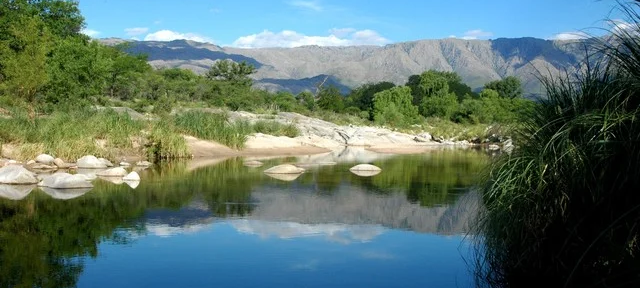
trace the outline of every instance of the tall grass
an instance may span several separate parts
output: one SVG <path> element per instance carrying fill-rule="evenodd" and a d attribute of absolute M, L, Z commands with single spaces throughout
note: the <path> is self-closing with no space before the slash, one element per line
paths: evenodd
<path fill-rule="evenodd" d="M 177 115 L 174 120 L 176 128 L 183 133 L 207 140 L 213 140 L 230 147 L 235 148 L 242 148 L 247 139 L 248 135 L 252 132 L 251 125 L 246 121 L 238 121 L 231 123 L 226 114 L 201 112 L 202 111 L 190 111 Z"/>
<path fill-rule="evenodd" d="M 257 133 L 269 134 L 270 135 L 277 136 L 296 137 L 300 135 L 300 132 L 294 123 L 285 124 L 275 121 L 270 121 L 260 120 L 253 124 L 252 130 Z"/>
<path fill-rule="evenodd" d="M 518 132 L 523 142 L 511 156 L 505 155 L 493 166 L 481 191 L 485 207 L 478 224 L 478 258 L 476 274 L 479 286 L 502 287 L 640 287 L 640 49 L 638 5 L 634 3 L 622 6 L 630 17 L 632 29 L 614 29 L 611 39 L 590 43 L 599 61 L 590 58 L 577 75 L 543 79 L 548 98 L 539 104 Z"/>
<path fill-rule="evenodd" d="M 133 120 L 127 115 L 117 113 L 111 110 L 102 111 L 78 110 L 70 113 L 56 112 L 47 116 L 31 119 L 22 111 L 16 110 L 10 118 L 0 119 L 0 142 L 16 144 L 21 148 L 16 153 L 16 157 L 23 160 L 32 159 L 40 153 L 48 153 L 64 159 L 72 161 L 84 155 L 91 154 L 103 157 L 109 157 L 110 149 L 103 149 L 102 144 L 114 149 L 134 150 L 130 137 L 138 136 L 142 128 L 142 123 Z"/>

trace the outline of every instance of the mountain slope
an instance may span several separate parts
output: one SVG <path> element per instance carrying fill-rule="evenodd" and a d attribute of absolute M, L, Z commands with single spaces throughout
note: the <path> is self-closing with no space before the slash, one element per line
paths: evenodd
<path fill-rule="evenodd" d="M 329 47 L 309 46 L 293 48 L 244 49 L 219 46 L 182 40 L 167 42 L 154 42 L 132 41 L 130 51 L 136 53 L 145 53 L 149 55 L 150 64 L 157 68 L 168 67 L 177 67 L 190 69 L 202 74 L 218 59 L 230 59 L 236 61 L 246 61 L 259 69 L 253 76 L 262 86 L 274 90 L 298 91 L 307 89 L 314 90 L 315 78 L 321 75 L 330 75 L 342 84 L 352 88 L 370 82 L 391 81 L 397 84 L 404 84 L 409 76 L 431 69 L 443 71 L 455 71 L 462 77 L 463 81 L 474 89 L 479 89 L 487 82 L 510 76 L 515 76 L 521 79 L 527 94 L 541 94 L 539 75 L 557 74 L 566 69 L 571 69 L 576 66 L 583 60 L 582 41 L 555 41 L 532 38 L 481 40 L 451 39 L 425 40 L 393 44 L 382 47 L 374 46 Z"/>

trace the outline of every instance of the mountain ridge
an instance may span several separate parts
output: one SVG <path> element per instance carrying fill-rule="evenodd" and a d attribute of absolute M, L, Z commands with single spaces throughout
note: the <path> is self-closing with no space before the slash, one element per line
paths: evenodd
<path fill-rule="evenodd" d="M 541 95 L 542 91 L 539 76 L 552 76 L 579 66 L 584 59 L 583 45 L 585 40 L 548 40 L 529 37 L 521 38 L 500 38 L 489 40 L 468 40 L 453 38 L 421 40 L 394 43 L 383 46 L 305 46 L 290 48 L 279 47 L 250 49 L 246 48 L 223 47 L 208 43 L 203 43 L 187 40 L 175 40 L 166 42 L 150 41 L 119 40 L 130 45 L 129 51 L 133 53 L 146 53 L 149 57 L 149 63 L 156 68 L 186 68 L 202 74 L 217 60 L 228 59 L 235 61 L 245 61 L 255 66 L 257 70 L 253 77 L 258 87 L 269 86 L 269 90 L 300 91 L 302 86 L 307 87 L 301 90 L 315 90 L 314 84 L 308 80 L 324 75 L 333 77 L 336 83 L 351 88 L 370 82 L 389 81 L 399 85 L 404 84 L 409 76 L 422 73 L 427 70 L 452 71 L 458 73 L 464 82 L 477 92 L 485 83 L 509 76 L 521 78 L 526 95 Z M 110 37 L 99 41 L 109 45 L 119 41 Z M 294 80 L 304 80 L 306 84 L 298 83 Z"/>

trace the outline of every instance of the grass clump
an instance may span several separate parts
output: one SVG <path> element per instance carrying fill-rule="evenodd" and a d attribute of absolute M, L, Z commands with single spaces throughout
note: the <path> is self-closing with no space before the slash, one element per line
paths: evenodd
<path fill-rule="evenodd" d="M 261 133 L 276 136 L 296 137 L 300 135 L 300 132 L 294 123 L 285 124 L 275 121 L 269 121 L 261 120 L 253 124 L 253 131 L 257 133 Z"/>
<path fill-rule="evenodd" d="M 174 120 L 175 126 L 180 132 L 203 139 L 212 140 L 233 148 L 242 148 L 247 139 L 248 135 L 252 132 L 251 125 L 246 121 L 237 121 L 231 124 L 226 114 L 214 113 L 210 113 L 199 111 L 189 111 L 182 114 L 175 116 Z"/>
<path fill-rule="evenodd" d="M 156 122 L 150 123 L 150 132 L 148 136 L 148 141 L 146 150 L 148 159 L 162 160 L 180 158 L 185 158 L 192 157 L 185 139 L 180 133 L 177 133 L 178 129 L 170 118 L 164 118 Z"/>
<path fill-rule="evenodd" d="M 639 16 L 633 11 L 639 7 L 637 3 L 624 6 L 632 19 L 630 29 L 615 29 L 611 39 L 592 45 L 603 59 L 586 63 L 586 68 L 574 75 L 544 80 L 548 98 L 540 103 L 518 131 L 523 140 L 511 156 L 506 155 L 494 165 L 481 192 L 485 208 L 479 223 L 480 245 L 477 272 L 479 283 L 495 287 L 640 287 L 640 174 L 640 66 Z"/>
<path fill-rule="evenodd" d="M 49 115 L 31 119 L 23 111 L 17 110 L 12 113 L 12 117 L 0 119 L 0 142 L 8 144 L 15 144 L 21 147 L 16 153 L 15 157 L 22 160 L 32 159 L 40 153 L 48 153 L 67 160 L 74 160 L 88 154 L 104 157 L 111 156 L 105 146 L 112 148 L 130 150 L 134 149 L 130 137 L 138 135 L 143 126 L 141 122 L 132 120 L 128 115 L 118 113 L 112 110 L 97 111 L 80 109 L 75 111 L 67 112 L 55 112 Z"/>

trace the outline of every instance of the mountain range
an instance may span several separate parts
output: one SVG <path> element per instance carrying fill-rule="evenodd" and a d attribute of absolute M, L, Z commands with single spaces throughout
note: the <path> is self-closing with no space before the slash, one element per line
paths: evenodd
<path fill-rule="evenodd" d="M 344 92 L 366 83 L 388 81 L 398 84 L 404 84 L 410 75 L 419 74 L 427 70 L 454 71 L 474 90 L 480 90 L 485 83 L 509 76 L 515 76 L 521 79 L 526 94 L 530 96 L 543 95 L 539 76 L 554 75 L 578 67 L 585 57 L 584 45 L 586 40 L 573 40 L 567 41 L 526 38 L 502 38 L 491 40 L 466 40 L 453 38 L 434 40 L 424 40 L 391 44 L 384 46 L 357 46 L 335 47 L 306 46 L 294 48 L 266 48 L 248 49 L 218 46 L 213 44 L 182 40 L 176 40 L 168 42 L 126 40 L 111 38 L 99 40 L 105 44 L 130 43 L 130 53 L 147 53 L 149 63 L 156 68 L 180 67 L 204 74 L 216 60 L 229 59 L 237 62 L 245 61 L 258 69 L 252 76 L 257 86 L 272 91 L 286 90 L 295 94 L 304 90 L 315 91 L 317 84 L 326 81 L 325 85 L 334 85 Z"/>

